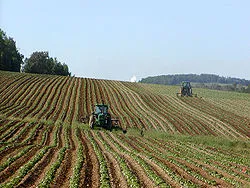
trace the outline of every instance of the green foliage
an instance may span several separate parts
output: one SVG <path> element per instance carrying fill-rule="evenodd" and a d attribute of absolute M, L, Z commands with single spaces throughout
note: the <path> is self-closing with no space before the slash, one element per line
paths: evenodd
<path fill-rule="evenodd" d="M 7 37 L 5 33 L 0 28 L 0 70 L 19 72 L 20 72 L 21 64 L 23 64 L 23 62 L 22 60 L 24 56 L 17 50 L 16 44 L 13 38 L 9 37 Z"/>
<path fill-rule="evenodd" d="M 248 86 L 243 92 L 248 93 L 250 93 L 250 83 Z"/>
<path fill-rule="evenodd" d="M 84 147 L 81 141 L 80 136 L 80 132 L 79 128 L 75 128 L 75 133 L 78 144 L 77 153 L 77 159 L 76 164 L 73 171 L 73 175 L 71 177 L 70 182 L 70 186 L 71 188 L 78 187 L 79 187 L 80 179 L 81 170 L 84 162 L 84 151 L 83 147 Z"/>
<path fill-rule="evenodd" d="M 60 166 L 64 158 L 66 153 L 66 149 L 68 148 L 64 147 L 60 149 L 57 160 L 52 164 L 50 169 L 49 170 L 46 174 L 46 175 L 43 180 L 38 186 L 39 188 L 42 187 L 50 187 L 49 185 L 53 180 L 55 176 L 57 170 Z"/>
<path fill-rule="evenodd" d="M 68 67 L 64 62 L 63 64 L 60 62 L 55 58 L 49 57 L 49 53 L 44 51 L 40 51 L 42 52 L 35 52 L 31 54 L 30 58 L 26 58 L 25 61 L 23 69 L 24 72 L 29 73 L 46 74 L 57 75 L 70 76 L 71 74 L 69 71 Z"/>
<path fill-rule="evenodd" d="M 245 85 L 245 86 L 250 84 L 250 80 L 240 79 L 239 78 L 223 77 L 217 75 L 209 74 L 203 74 L 199 75 L 193 74 L 178 74 L 174 75 L 166 75 L 156 76 L 144 78 L 139 82 L 144 83 L 160 84 L 167 85 L 178 85 L 183 81 L 188 81 L 196 83 L 204 83 L 202 84 L 209 83 L 213 83 L 215 84 L 214 87 L 219 87 L 218 83 L 219 84 L 231 84 L 229 87 L 228 89 L 235 89 L 237 84 Z"/>

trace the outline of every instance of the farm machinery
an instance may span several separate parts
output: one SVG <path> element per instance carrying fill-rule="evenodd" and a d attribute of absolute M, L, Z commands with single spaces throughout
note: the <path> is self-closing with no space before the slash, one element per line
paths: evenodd
<path fill-rule="evenodd" d="M 189 81 L 183 81 L 181 84 L 180 92 L 175 94 L 177 95 L 177 97 L 179 96 L 184 97 L 182 96 L 193 97 L 193 96 L 197 97 L 197 94 L 195 94 L 193 95 L 192 91 L 192 87 Z"/>
<path fill-rule="evenodd" d="M 106 129 L 111 130 L 114 128 L 118 128 L 122 129 L 120 126 L 120 122 L 119 119 L 112 119 L 110 114 L 108 111 L 108 105 L 104 104 L 96 104 L 94 107 L 94 112 L 90 115 L 89 120 L 89 125 L 92 130 L 95 126 L 100 127 L 102 127 Z M 123 129 L 124 134 L 125 132 L 126 134 L 126 129 Z"/>

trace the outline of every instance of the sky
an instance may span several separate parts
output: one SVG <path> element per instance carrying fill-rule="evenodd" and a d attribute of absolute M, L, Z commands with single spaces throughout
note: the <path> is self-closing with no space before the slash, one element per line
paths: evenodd
<path fill-rule="evenodd" d="M 185 74 L 192 73 L 196 74 L 209 73 L 227 77 L 233 77 L 250 79 L 250 0 L 244 0 L 157 0 L 56 0 L 0 0 L 0 28 L 6 32 L 7 36 L 13 37 L 19 50 L 26 58 L 36 51 L 48 51 L 51 57 L 56 57 L 59 61 L 68 65 L 71 73 L 78 77 L 82 77 L 128 81 L 133 81 L 150 76 L 173 74 Z"/>

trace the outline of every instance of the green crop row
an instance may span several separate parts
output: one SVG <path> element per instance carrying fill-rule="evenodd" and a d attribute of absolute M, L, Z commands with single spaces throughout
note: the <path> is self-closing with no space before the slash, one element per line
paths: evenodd
<path fill-rule="evenodd" d="M 55 176 L 57 170 L 60 166 L 65 156 L 66 150 L 68 148 L 64 147 L 60 149 L 57 159 L 51 166 L 47 173 L 46 174 L 44 178 L 38 186 L 40 188 L 50 187 L 50 184 L 53 180 Z"/>
<path fill-rule="evenodd" d="M 103 146 L 104 144 L 105 149 L 114 155 L 117 160 L 118 161 L 121 168 L 122 173 L 126 179 L 127 183 L 129 187 L 140 187 L 137 177 L 134 174 L 129 168 L 127 164 L 125 159 L 111 148 L 111 146 L 99 135 L 95 135 L 97 136 L 100 141 L 101 139 Z"/>
<path fill-rule="evenodd" d="M 179 183 L 184 186 L 192 187 L 196 185 L 194 184 L 188 180 L 185 179 L 177 174 L 169 167 L 165 164 L 160 161 L 160 156 L 162 160 L 163 159 L 165 158 L 162 158 L 161 153 L 157 153 L 157 151 L 154 147 L 150 147 L 151 149 L 151 151 L 148 151 L 145 147 L 141 146 L 141 144 L 137 142 L 136 141 L 136 147 L 140 148 L 143 152 L 143 156 L 147 157 L 148 159 L 152 161 L 163 169 L 166 173 L 170 177 L 175 181 Z M 131 143 L 135 143 L 132 139 L 131 141 L 127 136 L 125 140 L 125 138 L 119 141 L 123 142 L 122 143 L 127 145 L 127 147 L 131 147 L 130 144 Z M 118 139 L 121 139 L 120 136 L 117 136 Z M 169 161 L 168 159 L 167 161 Z"/>
<path fill-rule="evenodd" d="M 85 134 L 88 139 L 91 143 L 96 154 L 99 162 L 100 168 L 100 183 L 102 184 L 99 186 L 103 188 L 110 187 L 110 181 L 109 181 L 110 179 L 108 173 L 108 169 L 107 164 L 103 155 L 100 149 L 95 141 L 92 137 L 89 132 L 85 131 Z"/>
<path fill-rule="evenodd" d="M 3 183 L 5 184 L 0 185 L 0 187 L 13 187 L 17 185 L 22 180 L 24 176 L 28 174 L 29 172 L 34 166 L 37 162 L 41 160 L 46 153 L 50 148 L 51 147 L 44 147 L 30 160 L 23 166 L 19 169 L 16 176 L 12 178 L 9 182 Z"/>
<path fill-rule="evenodd" d="M 79 187 L 80 177 L 81 170 L 84 162 L 84 154 L 83 143 L 81 141 L 80 136 L 80 132 L 79 128 L 76 128 L 75 130 L 75 134 L 77 141 L 78 145 L 77 152 L 77 159 L 76 164 L 73 170 L 73 174 L 70 180 L 70 187 L 73 188 Z"/>
<path fill-rule="evenodd" d="M 2 171 L 9 166 L 15 161 L 21 157 L 25 154 L 31 149 L 35 146 L 30 145 L 24 148 L 14 156 L 10 157 L 0 165 L 0 172 Z"/>

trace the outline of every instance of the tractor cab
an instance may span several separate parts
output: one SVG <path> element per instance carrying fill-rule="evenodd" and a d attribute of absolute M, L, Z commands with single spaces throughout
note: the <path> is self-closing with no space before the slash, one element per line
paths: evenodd
<path fill-rule="evenodd" d="M 94 114 L 98 114 L 102 113 L 103 114 L 107 114 L 108 112 L 108 105 L 101 104 L 100 106 L 100 104 L 96 104 L 95 106 L 95 110 Z"/>
<path fill-rule="evenodd" d="M 108 112 L 108 105 L 102 104 L 96 104 L 94 107 L 94 111 L 90 117 L 89 124 L 91 129 L 95 128 L 93 127 L 95 126 L 102 127 L 111 130 L 112 127 L 111 116 Z"/>
<path fill-rule="evenodd" d="M 192 89 L 191 85 L 189 81 L 183 81 L 181 84 L 180 92 L 175 94 L 177 94 L 177 96 L 182 96 L 180 97 L 186 96 L 191 97 L 193 96 Z M 196 93 L 195 96 L 196 97 L 197 97 Z"/>
<path fill-rule="evenodd" d="M 189 81 L 183 81 L 182 83 L 182 87 L 187 89 L 191 88 L 191 85 Z"/>

